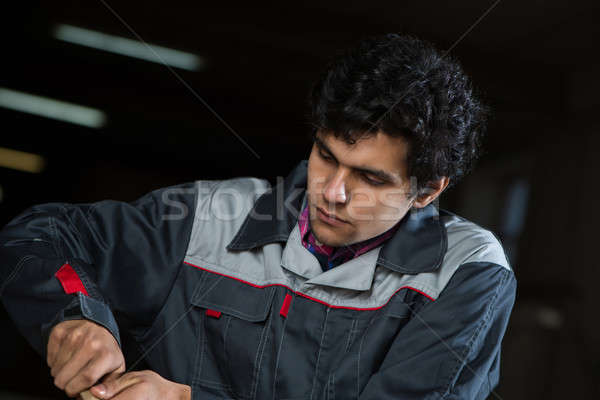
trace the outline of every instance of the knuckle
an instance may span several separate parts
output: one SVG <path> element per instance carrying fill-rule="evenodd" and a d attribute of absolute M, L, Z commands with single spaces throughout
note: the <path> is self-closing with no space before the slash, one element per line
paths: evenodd
<path fill-rule="evenodd" d="M 95 351 L 94 352 L 95 357 L 99 360 L 104 361 L 108 360 L 110 356 L 110 354 L 104 347 L 97 345 L 99 344 L 94 344 L 90 343 L 90 348 Z"/>
<path fill-rule="evenodd" d="M 90 349 L 94 351 L 95 352 L 103 352 L 103 345 L 101 340 L 97 339 L 94 339 L 90 340 L 88 345 Z"/>
<path fill-rule="evenodd" d="M 103 370 L 101 366 L 97 363 L 92 364 L 89 368 L 82 372 L 82 378 L 87 382 L 85 383 L 93 384 L 103 375 L 108 371 Z"/>
<path fill-rule="evenodd" d="M 71 379 L 64 389 L 67 394 L 71 397 L 73 397 L 78 394 L 83 390 L 90 387 L 95 384 L 99 376 L 93 373 L 95 372 L 88 370 L 80 373 L 78 376 L 73 379 Z"/>
<path fill-rule="evenodd" d="M 93 370 L 85 370 L 87 371 L 83 371 L 80 375 L 80 379 L 83 383 L 88 384 L 94 383 L 95 379 L 95 375 Z"/>
<path fill-rule="evenodd" d="M 67 340 L 69 340 L 71 342 L 76 342 L 80 339 L 82 335 L 82 331 L 79 329 L 72 329 L 67 335 Z"/>
<path fill-rule="evenodd" d="M 67 347 L 71 348 L 75 346 L 77 344 L 75 338 L 70 334 L 63 338 L 63 340 L 61 343 L 61 347 Z"/>
<path fill-rule="evenodd" d="M 50 339 L 55 339 L 62 340 L 64 337 L 66 333 L 66 328 L 60 325 L 56 325 L 52 330 L 50 335 Z"/>

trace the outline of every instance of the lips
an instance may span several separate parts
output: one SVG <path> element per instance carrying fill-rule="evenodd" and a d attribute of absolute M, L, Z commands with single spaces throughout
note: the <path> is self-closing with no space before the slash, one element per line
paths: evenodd
<path fill-rule="evenodd" d="M 347 223 L 347 221 L 340 218 L 332 214 L 326 212 L 326 211 L 319 207 L 317 207 L 318 210 L 326 216 L 332 219 L 334 219 L 340 222 Z"/>

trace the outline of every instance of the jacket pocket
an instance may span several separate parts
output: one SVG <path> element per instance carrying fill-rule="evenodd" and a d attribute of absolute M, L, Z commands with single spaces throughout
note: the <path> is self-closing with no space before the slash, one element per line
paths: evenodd
<path fill-rule="evenodd" d="M 264 348 L 269 334 L 271 306 L 275 289 L 274 287 L 260 288 L 224 276 L 212 276 L 192 296 L 192 303 L 200 314 L 197 337 L 198 349 L 195 365 L 194 382 L 204 391 L 236 398 L 248 399 L 255 398 Z"/>

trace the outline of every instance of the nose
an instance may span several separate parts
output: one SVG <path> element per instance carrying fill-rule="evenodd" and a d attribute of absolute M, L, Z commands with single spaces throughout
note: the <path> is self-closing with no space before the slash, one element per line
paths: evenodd
<path fill-rule="evenodd" d="M 338 171 L 335 175 L 327 184 L 324 189 L 323 195 L 325 200 L 331 205 L 338 203 L 345 203 L 347 200 L 345 180 L 344 172 Z"/>

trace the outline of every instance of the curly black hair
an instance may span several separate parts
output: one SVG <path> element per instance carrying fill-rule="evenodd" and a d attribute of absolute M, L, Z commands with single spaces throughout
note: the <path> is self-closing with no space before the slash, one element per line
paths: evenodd
<path fill-rule="evenodd" d="M 408 35 L 386 34 L 363 39 L 355 46 L 339 53 L 330 62 L 310 90 L 308 119 L 313 137 L 319 131 L 342 139 L 351 145 L 363 137 L 381 132 L 394 137 L 402 136 L 408 143 L 408 176 L 416 178 L 416 191 L 410 195 L 427 193 L 427 183 L 445 176 L 450 180 L 448 187 L 453 186 L 472 169 L 482 150 L 481 143 L 485 130 L 489 108 L 478 99 L 468 78 L 459 63 L 451 57 L 441 54 L 432 44 Z"/>

